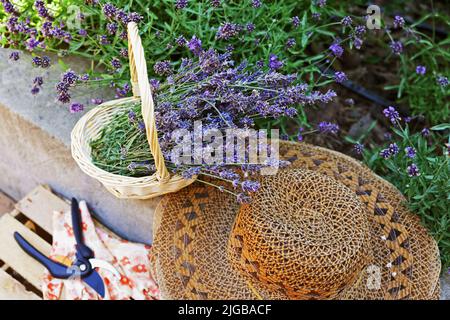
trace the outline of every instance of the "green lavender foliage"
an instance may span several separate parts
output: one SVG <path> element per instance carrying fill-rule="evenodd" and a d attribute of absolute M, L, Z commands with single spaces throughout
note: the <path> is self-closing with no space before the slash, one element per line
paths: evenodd
<path fill-rule="evenodd" d="M 411 133 L 407 126 L 393 128 L 393 139 L 383 146 L 373 146 L 364 152 L 364 162 L 378 174 L 392 183 L 404 194 L 407 200 L 406 204 L 411 210 L 419 215 L 424 225 L 428 228 L 438 244 L 444 269 L 450 267 L 450 158 L 449 154 L 450 138 L 450 123 L 432 126 L 430 135 L 424 136 L 420 133 Z M 398 147 L 399 153 L 386 159 L 379 156 L 381 150 L 389 147 L 394 142 Z M 411 177 L 408 173 L 408 166 L 414 164 L 416 165 L 421 175 Z M 412 158 L 408 157 L 405 151 L 406 147 L 413 147 L 417 154 Z"/>

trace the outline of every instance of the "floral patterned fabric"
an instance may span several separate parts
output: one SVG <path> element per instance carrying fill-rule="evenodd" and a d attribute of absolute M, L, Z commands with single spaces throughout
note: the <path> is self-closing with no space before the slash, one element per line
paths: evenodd
<path fill-rule="evenodd" d="M 150 300 L 159 299 L 159 289 L 150 274 L 150 261 L 151 247 L 141 244 L 134 243 L 123 240 L 99 227 L 95 226 L 89 212 L 85 201 L 79 203 L 81 213 L 84 242 L 95 252 L 95 258 L 103 260 L 113 265 L 120 274 L 120 279 L 106 269 L 97 269 L 105 284 L 106 292 L 105 299 L 115 300 L 120 299 Z M 95 291 L 80 279 L 70 279 L 66 280 L 53 278 L 46 269 L 42 288 L 44 299 L 53 300 L 65 299 L 70 300 L 95 300 L 102 299 Z M 73 233 L 70 210 L 66 212 L 54 212 L 53 219 L 53 244 L 50 258 L 65 264 L 70 265 L 75 258 L 76 251 L 75 246 L 76 242 Z"/>

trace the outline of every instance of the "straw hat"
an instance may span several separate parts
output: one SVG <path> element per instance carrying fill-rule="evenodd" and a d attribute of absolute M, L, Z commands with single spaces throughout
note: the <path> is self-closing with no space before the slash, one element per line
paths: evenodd
<path fill-rule="evenodd" d="M 440 264 L 438 246 L 421 225 L 419 219 L 408 211 L 404 204 L 405 199 L 393 186 L 353 159 L 339 153 L 305 144 L 281 142 L 279 154 L 293 164 L 274 176 L 261 177 L 261 188 L 254 196 L 251 204 L 239 205 L 233 196 L 206 185 L 194 184 L 176 193 L 166 195 L 158 206 L 154 223 L 153 274 L 159 284 L 162 297 L 168 299 L 438 299 L 440 293 L 439 282 Z"/>

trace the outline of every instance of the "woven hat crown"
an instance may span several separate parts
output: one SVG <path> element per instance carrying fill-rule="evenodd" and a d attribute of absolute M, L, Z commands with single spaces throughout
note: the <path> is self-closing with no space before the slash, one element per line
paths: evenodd
<path fill-rule="evenodd" d="M 261 178 L 261 188 L 253 197 L 252 203 L 241 207 L 235 221 L 228 244 L 228 253 L 233 266 L 252 281 L 262 283 L 271 290 L 281 290 L 292 299 L 314 299 L 333 298 L 355 282 L 364 268 L 370 254 L 369 225 L 364 209 L 364 204 L 359 201 L 352 191 L 335 180 L 310 170 L 297 169 L 283 171 L 274 176 Z"/>

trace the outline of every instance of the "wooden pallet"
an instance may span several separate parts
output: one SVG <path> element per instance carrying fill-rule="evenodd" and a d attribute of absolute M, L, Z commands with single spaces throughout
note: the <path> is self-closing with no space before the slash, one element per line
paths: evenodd
<path fill-rule="evenodd" d="M 70 203 L 66 200 L 61 198 L 56 195 L 46 186 L 39 186 L 16 204 L 13 210 L 9 213 L 5 213 L 0 218 L 0 300 L 4 299 L 9 300 L 30 300 L 42 299 L 41 285 L 44 269 L 42 265 L 37 262 L 23 251 L 16 242 L 13 236 L 15 230 L 19 232 L 34 246 L 46 255 L 50 253 L 51 245 L 52 223 L 52 217 L 53 211 L 70 210 Z"/>

